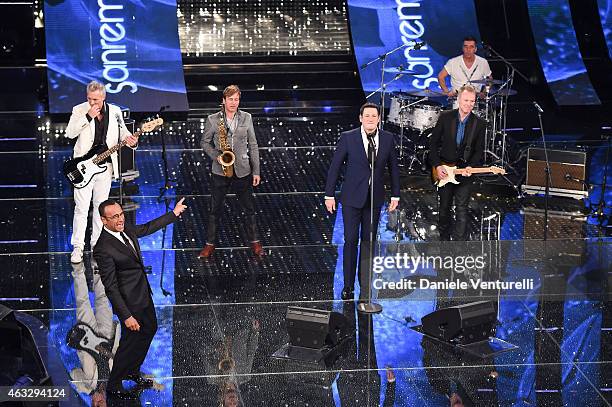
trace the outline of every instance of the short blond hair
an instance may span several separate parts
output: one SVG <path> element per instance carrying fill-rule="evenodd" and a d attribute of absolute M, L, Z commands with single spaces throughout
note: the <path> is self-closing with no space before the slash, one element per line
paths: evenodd
<path fill-rule="evenodd" d="M 97 81 L 93 80 L 87 86 L 87 94 L 98 91 L 102 93 L 102 95 L 106 95 L 106 91 L 105 86 L 101 83 Z"/>
<path fill-rule="evenodd" d="M 475 87 L 469 84 L 465 84 L 460 88 L 459 89 L 457 93 L 457 96 L 459 96 L 464 92 L 466 91 L 472 93 L 476 95 L 477 93 L 477 91 Z"/>

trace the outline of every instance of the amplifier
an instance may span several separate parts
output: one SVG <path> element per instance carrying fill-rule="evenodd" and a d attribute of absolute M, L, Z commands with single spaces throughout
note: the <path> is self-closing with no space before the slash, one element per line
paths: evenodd
<path fill-rule="evenodd" d="M 580 199 L 588 196 L 588 192 L 584 183 L 586 179 L 586 152 L 548 149 L 548 156 L 550 167 L 550 173 L 551 177 L 549 187 L 550 195 L 569 197 Z M 530 194 L 539 194 L 545 192 L 546 172 L 545 173 L 546 163 L 544 149 L 540 148 L 529 148 L 527 158 L 527 167 L 525 184 L 522 187 L 523 192 Z"/>

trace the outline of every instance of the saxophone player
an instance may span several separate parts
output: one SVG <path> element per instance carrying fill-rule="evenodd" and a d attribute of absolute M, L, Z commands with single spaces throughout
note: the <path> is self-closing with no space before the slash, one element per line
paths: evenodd
<path fill-rule="evenodd" d="M 216 243 L 216 230 L 222 218 L 225 198 L 232 185 L 246 216 L 246 223 L 247 236 L 253 253 L 258 257 L 264 254 L 263 247 L 257 236 L 256 218 L 253 188 L 259 186 L 261 179 L 258 146 L 255 134 L 251 114 L 238 110 L 241 92 L 237 85 L 231 85 L 224 88 L 221 111 L 208 116 L 201 144 L 204 151 L 212 160 L 212 170 L 210 186 L 211 192 L 211 203 L 208 220 L 206 243 L 198 256 L 202 258 L 209 258 L 214 252 Z"/>

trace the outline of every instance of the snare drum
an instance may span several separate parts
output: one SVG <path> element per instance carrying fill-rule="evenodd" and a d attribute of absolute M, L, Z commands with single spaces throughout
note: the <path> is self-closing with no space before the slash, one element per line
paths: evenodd
<path fill-rule="evenodd" d="M 435 126 L 442 109 L 440 103 L 429 101 L 427 101 L 416 105 L 408 109 L 407 112 L 408 126 L 411 128 L 422 132 Z"/>

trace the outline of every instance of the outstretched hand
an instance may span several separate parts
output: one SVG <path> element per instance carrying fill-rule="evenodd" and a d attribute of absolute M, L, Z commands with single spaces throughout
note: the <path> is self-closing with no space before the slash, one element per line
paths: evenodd
<path fill-rule="evenodd" d="M 184 212 L 187 207 L 187 206 L 183 204 L 183 203 L 185 199 L 184 197 L 177 202 L 173 210 L 174 214 L 178 217 Z"/>
<path fill-rule="evenodd" d="M 334 198 L 328 198 L 330 199 L 325 199 L 325 206 L 329 213 L 333 213 L 336 209 L 336 205 L 335 200 Z"/>

